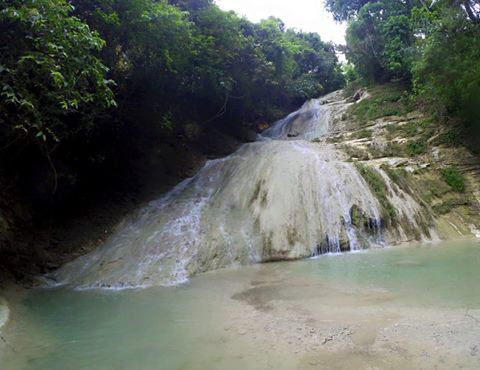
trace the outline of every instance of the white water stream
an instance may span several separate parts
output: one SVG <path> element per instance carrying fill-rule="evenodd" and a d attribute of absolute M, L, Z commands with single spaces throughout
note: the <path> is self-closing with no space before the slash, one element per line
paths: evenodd
<path fill-rule="evenodd" d="M 182 182 L 166 195 L 150 203 L 136 214 L 123 221 L 103 246 L 63 267 L 52 276 L 56 283 L 70 284 L 80 288 L 123 288 L 158 285 L 172 285 L 186 281 L 192 274 L 234 264 L 248 264 L 267 261 L 303 258 L 325 253 L 334 253 L 365 248 L 380 235 L 364 235 L 352 225 L 351 207 L 358 206 L 372 225 L 381 225 L 379 203 L 352 164 L 341 160 L 341 154 L 331 145 L 307 141 L 328 133 L 338 112 L 346 106 L 337 92 L 320 99 L 309 101 L 300 109 L 266 130 L 257 142 L 245 144 L 236 152 L 226 158 L 209 161 L 195 176 Z"/>
<path fill-rule="evenodd" d="M 228 157 L 208 162 L 197 175 L 180 183 L 171 191 L 122 222 L 103 246 L 63 267 L 50 277 L 57 283 L 69 284 L 66 288 L 30 290 L 20 301 L 12 291 L 13 302 L 9 321 L 2 327 L 10 311 L 0 299 L 0 368 L 5 370 L 158 369 L 434 369 L 478 369 L 480 365 L 480 250 L 477 242 L 378 249 L 364 253 L 337 254 L 342 251 L 354 251 L 380 242 L 392 230 L 383 228 L 380 205 L 352 163 L 343 161 L 344 155 L 331 145 L 307 141 L 336 129 L 334 117 L 347 105 L 335 94 L 309 102 L 297 112 L 278 122 L 255 143 L 247 144 Z M 409 219 L 413 228 L 419 207 L 410 195 L 401 192 L 385 173 L 378 169 L 386 184 L 385 190 L 399 217 Z M 239 268 L 219 267 L 315 256 L 326 252 L 336 255 L 289 263 L 271 263 Z M 161 287 L 182 283 L 195 273 L 217 269 L 192 279 L 191 283 L 169 288 Z M 363 226 L 352 220 L 352 206 L 362 212 Z M 158 287 L 112 292 L 94 288 L 121 289 L 154 285 Z M 399 226 L 397 239 L 408 233 Z"/>

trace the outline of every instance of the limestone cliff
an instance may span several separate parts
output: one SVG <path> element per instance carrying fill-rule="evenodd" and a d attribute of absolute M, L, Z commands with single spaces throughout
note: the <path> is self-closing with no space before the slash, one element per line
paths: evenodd
<path fill-rule="evenodd" d="M 238 151 L 222 159 L 210 161 L 193 177 L 184 181 L 167 194 L 123 221 L 109 239 L 98 249 L 68 264 L 50 276 L 54 282 L 72 284 L 78 287 L 126 288 L 139 286 L 176 284 L 196 273 L 234 264 L 243 264 L 310 257 L 323 253 L 335 253 L 419 240 L 434 240 L 450 236 L 452 230 L 459 233 L 475 233 L 479 226 L 477 217 L 464 217 L 466 213 L 474 215 L 479 202 L 473 197 L 476 181 L 468 175 L 468 185 L 460 197 L 444 177 L 444 170 L 453 168 L 443 157 L 448 150 L 433 140 L 444 132 L 422 113 L 406 108 L 391 96 L 380 97 L 374 92 L 360 92 L 354 100 L 340 91 L 306 103 L 302 108 L 267 129 L 256 142 L 243 145 Z M 368 109 L 388 108 L 392 108 L 371 113 Z M 456 148 L 456 153 L 467 153 L 465 148 Z"/>

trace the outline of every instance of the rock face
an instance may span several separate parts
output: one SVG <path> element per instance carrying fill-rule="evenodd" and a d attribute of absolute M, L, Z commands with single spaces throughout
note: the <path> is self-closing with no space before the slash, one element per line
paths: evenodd
<path fill-rule="evenodd" d="M 322 254 L 354 250 L 383 244 L 382 206 L 354 165 L 343 160 L 344 155 L 329 144 L 320 144 L 307 141 L 326 134 L 335 127 L 335 118 L 349 106 L 338 92 L 321 99 L 313 100 L 266 131 L 257 142 L 243 145 L 237 152 L 225 158 L 208 162 L 198 174 L 183 182 L 163 197 L 153 202 L 118 226 L 116 231 L 102 247 L 66 265 L 50 276 L 59 283 L 67 283 L 83 288 L 123 288 L 154 285 L 171 285 L 184 281 L 193 274 L 229 265 L 302 258 Z M 413 221 L 417 209 L 413 203 L 403 210 Z M 408 196 L 401 193 L 402 200 Z"/>
<path fill-rule="evenodd" d="M 7 303 L 4 299 L 0 297 L 0 330 L 1 330 L 8 320 L 9 315 L 9 311 Z"/>
<path fill-rule="evenodd" d="M 274 139 L 281 140 L 291 139 L 292 140 L 312 140 L 327 134 L 334 128 L 336 121 L 340 119 L 342 114 L 347 109 L 349 105 L 343 98 L 342 91 L 337 91 L 319 99 L 315 99 L 308 101 L 297 111 L 292 113 L 283 119 L 277 122 L 270 128 L 264 131 L 263 136 Z"/>

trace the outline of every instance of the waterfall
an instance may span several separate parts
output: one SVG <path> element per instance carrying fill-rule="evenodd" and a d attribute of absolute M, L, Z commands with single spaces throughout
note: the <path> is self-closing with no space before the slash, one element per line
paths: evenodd
<path fill-rule="evenodd" d="M 280 140 L 292 139 L 299 140 L 312 140 L 328 133 L 330 126 L 330 121 L 331 107 L 326 106 L 327 99 L 315 99 L 307 101 L 299 110 L 292 113 L 277 122 L 261 134 L 264 137 Z"/>
<path fill-rule="evenodd" d="M 171 285 L 186 281 L 193 274 L 230 265 L 303 258 L 325 253 L 335 253 L 368 247 L 369 240 L 374 240 L 380 228 L 376 227 L 371 235 L 353 222 L 351 214 L 352 206 L 361 209 L 369 225 L 380 225 L 381 213 L 379 203 L 353 164 L 342 160 L 342 155 L 331 145 L 308 141 L 329 133 L 339 103 L 337 94 L 309 101 L 299 110 L 273 125 L 257 142 L 245 144 L 229 157 L 210 161 L 193 177 L 182 182 L 164 196 L 148 204 L 136 214 L 125 219 L 101 247 L 77 259 L 50 275 L 59 284 L 70 284 L 79 288 L 126 288 L 156 285 Z"/>

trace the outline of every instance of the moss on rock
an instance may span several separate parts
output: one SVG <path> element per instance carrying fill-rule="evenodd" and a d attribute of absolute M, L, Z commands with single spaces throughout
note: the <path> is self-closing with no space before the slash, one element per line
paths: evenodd
<path fill-rule="evenodd" d="M 369 166 L 363 165 L 357 163 L 356 165 L 359 172 L 367 183 L 381 205 L 382 209 L 382 218 L 384 222 L 387 227 L 396 225 L 397 219 L 397 215 L 396 211 L 394 207 L 391 203 L 388 198 L 388 187 L 384 180 L 380 174 L 377 170 Z"/>

